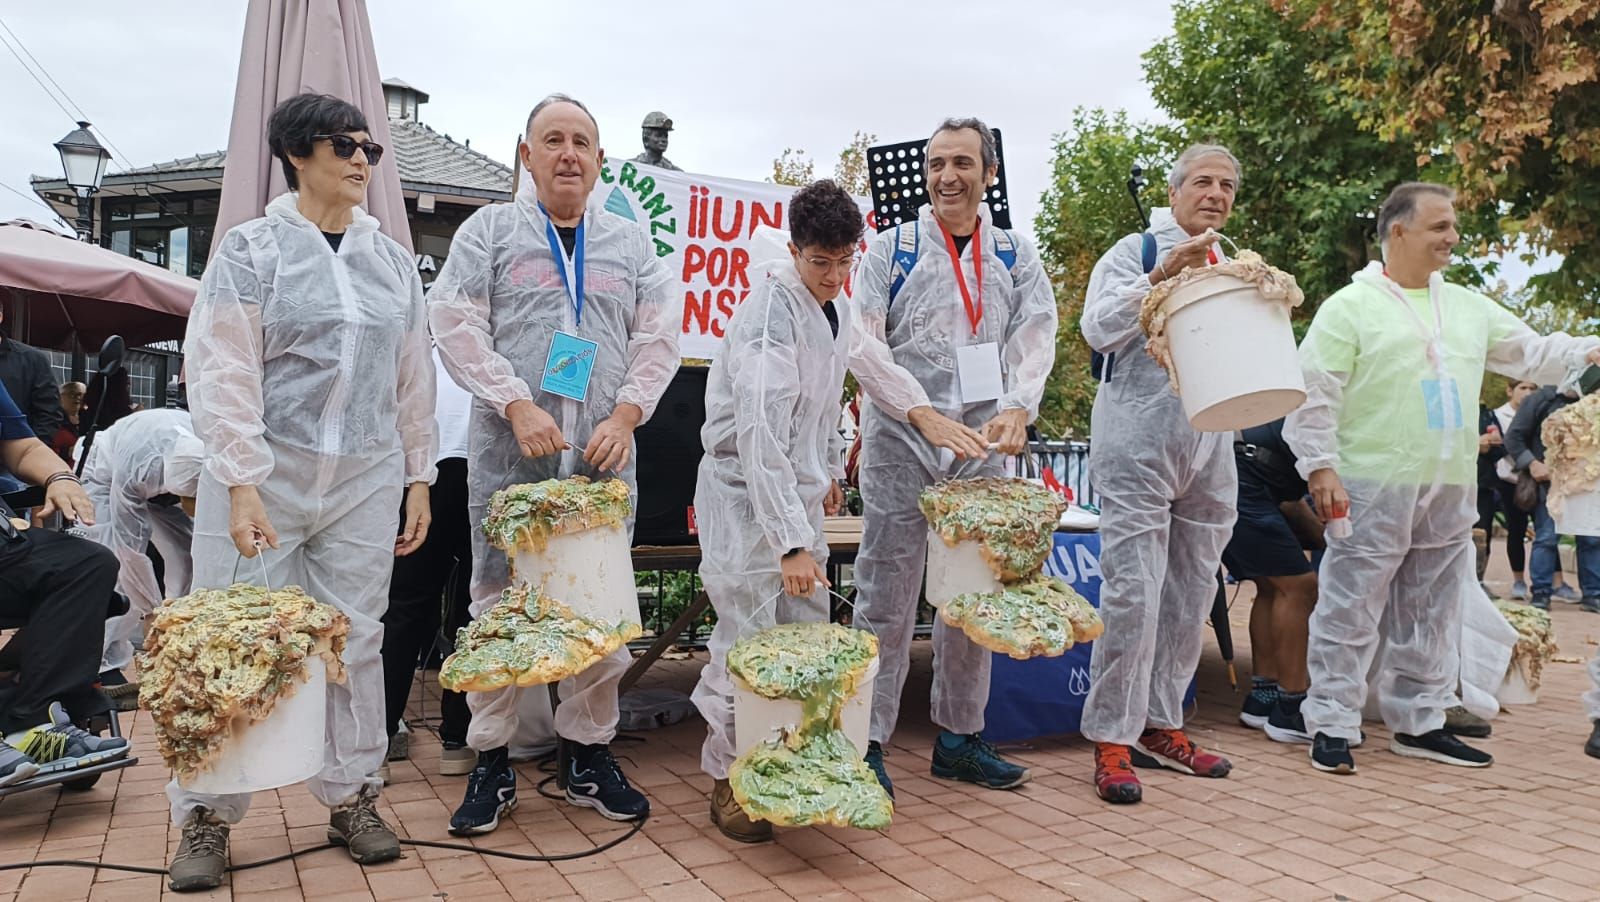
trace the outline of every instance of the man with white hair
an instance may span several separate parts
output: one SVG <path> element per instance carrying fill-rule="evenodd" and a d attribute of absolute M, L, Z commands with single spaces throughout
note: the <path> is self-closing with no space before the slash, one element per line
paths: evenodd
<path fill-rule="evenodd" d="M 188 411 L 160 409 L 133 413 L 97 435 L 84 469 L 84 486 L 101 517 L 86 533 L 88 537 L 113 551 L 120 565 L 119 588 L 131 604 L 127 614 L 106 621 L 100 683 L 123 711 L 136 709 L 138 685 L 127 681 L 121 670 L 132 662 L 133 640 L 140 636 L 143 620 L 164 598 L 185 595 L 190 589 L 194 502 L 203 461 L 203 444 L 195 435 Z M 164 563 L 164 580 L 159 581 L 147 549 L 153 543 Z"/>
<path fill-rule="evenodd" d="M 1219 145 L 1193 145 L 1180 155 L 1169 176 L 1169 207 L 1152 210 L 1150 231 L 1121 238 L 1094 266 L 1080 324 L 1087 343 L 1104 357 L 1092 418 L 1091 468 L 1101 504 L 1101 615 L 1107 629 L 1093 647 L 1090 686 L 1082 717 L 1081 734 L 1096 743 L 1095 791 L 1106 802 L 1140 802 L 1143 790 L 1133 767 L 1162 766 L 1205 777 L 1226 777 L 1232 766 L 1225 758 L 1199 749 L 1183 731 L 1183 698 L 1200 657 L 1203 624 L 1214 599 L 1218 566 L 1236 517 L 1237 475 L 1230 434 L 1198 433 L 1190 424 L 1164 370 L 1143 349 L 1140 306 L 1153 287 L 1187 269 L 1219 263 L 1218 232 L 1227 222 L 1242 175 L 1234 154 Z"/>
<path fill-rule="evenodd" d="M 1387 676 L 1376 689 L 1394 754 L 1473 768 L 1492 764 L 1491 755 L 1466 745 L 1445 728 L 1447 710 L 1455 705 L 1462 599 L 1475 578 L 1471 532 L 1475 520 L 1477 434 L 1469 406 L 1479 396 L 1485 369 L 1519 379 L 1553 383 L 1582 361 L 1600 362 L 1600 340 L 1557 333 L 1543 338 L 1492 299 L 1443 279 L 1458 242 L 1453 191 L 1445 186 L 1414 182 L 1397 185 L 1379 209 L 1377 224 L 1384 254 L 1321 304 L 1299 352 L 1309 397 L 1286 421 L 1285 433 L 1323 519 L 1349 516 L 1350 532 L 1343 537 L 1330 533 L 1308 639 L 1309 692 L 1301 710 L 1316 770 L 1352 775 L 1356 768 L 1350 748 L 1359 741 L 1368 663 L 1382 632 Z"/>

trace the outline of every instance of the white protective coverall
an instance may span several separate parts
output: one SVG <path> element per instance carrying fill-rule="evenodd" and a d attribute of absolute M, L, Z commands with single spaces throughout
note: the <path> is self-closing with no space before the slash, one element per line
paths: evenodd
<path fill-rule="evenodd" d="M 143 620 L 163 599 L 163 582 L 158 580 L 146 547 L 153 543 L 163 559 L 165 597 L 179 597 L 190 592 L 193 522 L 174 497 L 170 503 L 151 503 L 160 495 L 195 498 L 205 450 L 193 431 L 190 414 L 182 410 L 157 409 L 133 413 L 97 435 L 83 473 L 84 486 L 98 514 L 96 524 L 86 530 L 88 537 L 112 550 L 120 564 L 118 587 L 131 604 L 128 614 L 107 620 L 101 671 L 129 667 L 133 654 L 133 640 L 141 635 Z"/>
<path fill-rule="evenodd" d="M 1304 477 L 1326 467 L 1337 471 L 1349 496 L 1352 534 L 1346 539 L 1330 538 L 1320 573 L 1318 602 L 1311 618 L 1308 653 L 1311 687 L 1302 709 L 1308 731 L 1357 742 L 1369 666 L 1378 647 L 1382 621 L 1386 674 L 1377 687 L 1379 712 L 1391 730 L 1416 736 L 1443 727 L 1446 709 L 1455 705 L 1463 595 L 1473 574 L 1470 533 L 1476 518 L 1476 418 L 1471 415 L 1485 370 L 1539 383 L 1554 383 L 1600 344 L 1600 340 L 1557 333 L 1543 338 L 1492 299 L 1433 275 L 1429 289 L 1401 290 L 1375 261 L 1320 306 L 1299 352 L 1309 398 L 1287 419 L 1284 432 Z"/>
<path fill-rule="evenodd" d="M 584 217 L 586 286 L 581 324 L 553 254 L 562 254 L 569 274 L 576 266 L 562 246 L 552 248 L 533 185 L 527 184 L 511 204 L 484 206 L 465 221 L 453 238 L 449 258 L 430 290 L 429 317 L 442 361 L 455 381 L 474 395 L 469 466 L 469 514 L 474 525 L 483 523 L 492 493 L 508 486 L 582 474 L 592 479 L 622 478 L 636 498 L 634 454 L 620 473 L 600 473 L 582 459 L 594 429 L 622 403 L 637 404 L 647 421 L 677 368 L 682 296 L 674 291 L 673 275 L 657 258 L 647 234 L 638 225 L 591 204 Z M 617 683 L 632 659 L 626 647 L 560 684 L 562 703 L 555 714 L 558 735 L 581 744 L 607 743 L 614 737 L 618 716 Z M 539 390 L 541 374 L 557 330 L 597 343 L 585 402 Z M 473 714 L 467 743 L 479 752 L 509 745 L 516 732 L 519 688 L 467 695 Z M 517 400 L 531 400 L 553 417 L 570 449 L 551 456 L 525 458 L 504 412 Z M 510 583 L 509 560 L 474 528 L 471 612 L 475 618 L 493 606 Z"/>
<path fill-rule="evenodd" d="M 1009 271 L 996 252 L 995 230 L 986 205 L 980 207 L 981 231 L 959 255 L 960 266 L 974 300 L 981 296 L 982 317 L 974 334 L 938 220 L 928 205 L 918 215 L 917 263 L 891 303 L 897 232 L 891 228 L 873 237 L 851 284 L 857 316 L 850 345 L 850 368 L 873 403 L 864 410 L 861 487 L 864 509 L 863 537 L 857 562 L 857 617 L 880 641 L 880 670 L 875 683 L 870 739 L 887 743 L 897 719 L 926 561 L 927 523 L 917 504 L 922 490 L 945 477 L 1002 476 L 1002 455 L 956 463 L 907 421 L 908 411 L 923 405 L 977 430 L 1004 409 L 1023 409 L 1033 421 L 1054 361 L 1057 310 L 1051 285 L 1031 241 L 1012 232 L 1017 258 Z M 980 732 L 988 696 L 991 653 L 936 618 L 932 634 L 936 662 L 930 707 L 934 724 L 959 735 Z M 998 399 L 963 404 L 957 370 L 958 348 L 992 342 L 999 345 L 1004 390 Z M 983 280 L 980 293 L 973 260 L 981 252 Z"/>
<path fill-rule="evenodd" d="M 1098 742 L 1134 745 L 1145 728 L 1175 729 L 1183 727 L 1183 697 L 1200 658 L 1205 621 L 1214 601 L 1217 570 L 1236 518 L 1237 476 L 1231 434 L 1197 432 L 1191 426 L 1164 370 L 1145 352 L 1139 307 L 1152 288 L 1144 268 L 1140 233 L 1121 238 L 1093 267 L 1080 328 L 1090 348 L 1113 356 L 1110 377 L 1099 385 L 1092 412 L 1090 467 L 1100 506 L 1102 588 L 1099 608 L 1106 632 L 1093 644 L 1090 686 L 1080 723 L 1083 737 Z M 1175 245 L 1191 237 L 1164 207 L 1151 214 L 1151 230 L 1161 260 Z"/>
<path fill-rule="evenodd" d="M 388 750 L 380 646 L 403 486 L 435 479 L 435 385 L 422 289 L 411 255 L 378 230 L 378 222 L 358 207 L 336 253 L 318 228 L 298 211 L 295 192 L 271 200 L 264 217 L 238 225 L 221 238 L 208 266 L 188 324 L 185 343 L 193 425 L 208 454 L 198 493 L 193 550 L 195 587 L 218 588 L 238 580 L 259 584 L 265 575 L 273 588 L 299 584 L 313 599 L 336 606 L 351 619 L 343 658 L 348 680 L 328 686 L 325 764 L 308 785 L 315 798 L 331 807 L 346 803 L 366 787 L 381 788 L 377 773 Z M 256 485 L 281 547 L 242 561 L 229 534 L 229 486 Z M 186 792 L 174 781 L 168 789 L 175 824 L 201 804 L 231 824 L 243 818 L 250 794 L 215 796 Z"/>
<path fill-rule="evenodd" d="M 835 479 L 843 479 L 844 442 L 838 431 L 850 320 L 843 296 L 832 302 L 840 322 L 837 339 L 821 306 L 790 263 L 775 269 L 737 308 L 709 377 L 702 441 L 706 452 L 699 466 L 695 503 L 702 553 L 701 576 L 718 618 L 708 643 L 709 659 L 691 696 L 709 726 L 700 763 L 714 779 L 725 779 L 736 752 L 732 687 L 726 664 L 727 653 L 736 640 L 776 624 L 828 620 L 827 590 L 819 582 L 810 598 L 783 594 L 780 558 L 791 548 L 804 548 L 824 567 L 830 550 L 823 532 L 824 501 Z"/>

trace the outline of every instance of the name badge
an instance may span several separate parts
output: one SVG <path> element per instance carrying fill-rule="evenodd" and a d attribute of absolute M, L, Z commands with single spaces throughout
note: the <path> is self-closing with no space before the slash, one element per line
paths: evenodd
<path fill-rule="evenodd" d="M 554 335 L 546 360 L 540 386 L 542 391 L 581 402 L 585 401 L 598 347 L 597 343 L 557 330 Z"/>
<path fill-rule="evenodd" d="M 957 362 L 962 404 L 970 404 L 999 399 L 1003 393 L 1003 382 L 999 346 L 996 342 L 987 342 L 957 348 Z"/>
<path fill-rule="evenodd" d="M 1464 428 L 1464 420 L 1457 381 L 1452 378 L 1423 380 L 1421 384 L 1426 410 L 1428 429 L 1432 431 L 1451 430 Z"/>

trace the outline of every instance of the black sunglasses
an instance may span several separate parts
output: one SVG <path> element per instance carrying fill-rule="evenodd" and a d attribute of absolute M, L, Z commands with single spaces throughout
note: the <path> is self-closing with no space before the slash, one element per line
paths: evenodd
<path fill-rule="evenodd" d="M 342 134 L 317 134 L 310 137 L 313 141 L 325 139 L 329 141 L 336 156 L 341 159 L 351 159 L 358 147 L 362 150 L 369 165 L 376 166 L 384 153 L 384 147 L 372 141 L 359 142 L 348 135 Z"/>

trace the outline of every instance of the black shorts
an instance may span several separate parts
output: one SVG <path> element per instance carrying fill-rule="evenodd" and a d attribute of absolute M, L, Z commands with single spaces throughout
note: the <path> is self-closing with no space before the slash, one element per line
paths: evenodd
<path fill-rule="evenodd" d="M 1275 502 L 1263 486 L 1241 480 L 1239 489 L 1238 516 L 1233 533 L 1223 553 L 1222 561 L 1229 573 L 1238 581 L 1264 577 L 1288 577 L 1313 572 L 1313 568 L 1299 540 Z"/>

